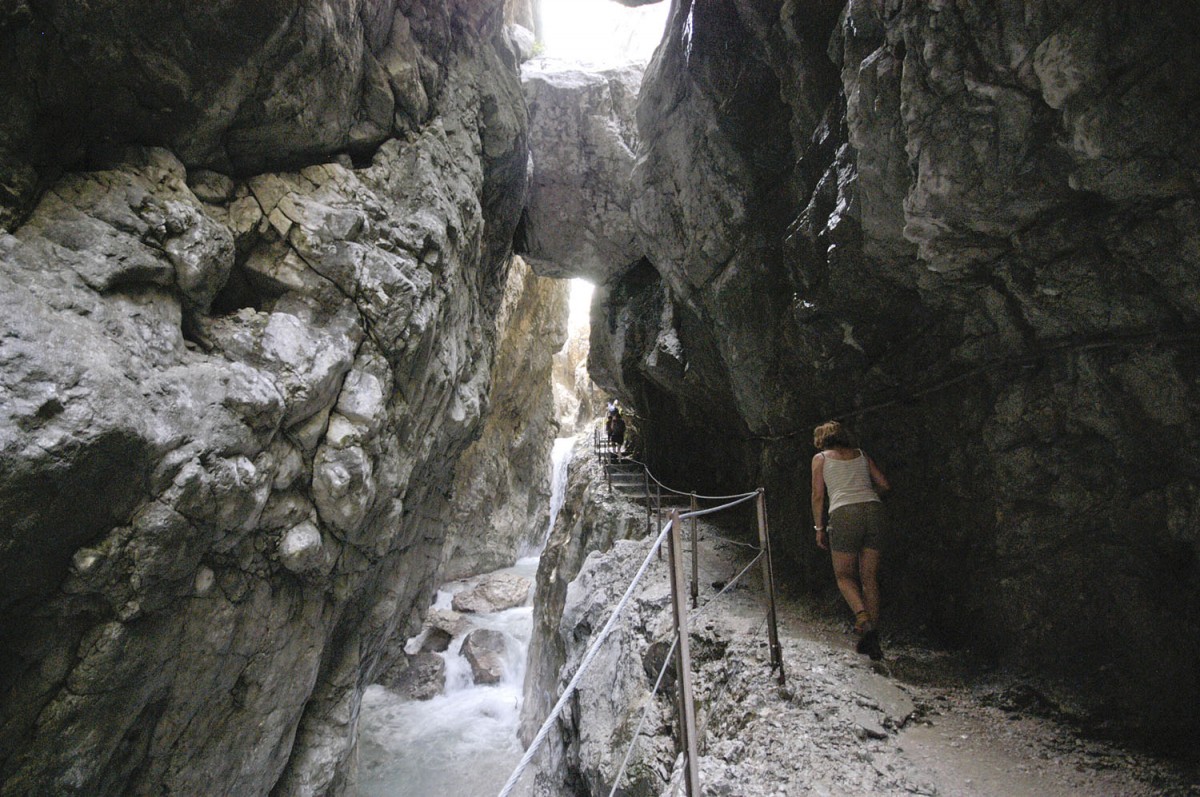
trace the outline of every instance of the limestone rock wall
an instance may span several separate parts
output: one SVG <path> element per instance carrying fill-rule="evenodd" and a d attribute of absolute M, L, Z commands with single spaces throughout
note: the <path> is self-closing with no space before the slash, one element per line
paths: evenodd
<path fill-rule="evenodd" d="M 595 385 L 588 371 L 588 357 L 590 330 L 588 324 L 582 324 L 569 331 L 566 346 L 554 356 L 553 373 L 556 413 L 563 423 L 562 435 L 577 434 L 585 430 L 590 430 L 596 419 L 603 417 L 606 406 L 605 398 Z"/>
<path fill-rule="evenodd" d="M 0 794 L 338 794 L 351 790 L 358 702 L 384 643 L 426 605 L 443 555 L 454 461 L 475 437 L 486 409 L 511 243 L 524 193 L 527 158 L 524 108 L 500 2 L 391 1 L 101 5 L 61 1 L 0 8 L 0 208 L 0 501 Z"/>
<path fill-rule="evenodd" d="M 536 276 L 519 257 L 515 259 L 497 321 L 499 335 L 488 409 L 479 439 L 473 442 L 457 463 L 451 501 L 452 534 L 447 537 L 447 562 L 441 576 L 447 580 L 482 573 L 512 564 L 515 556 L 539 546 L 547 529 L 550 499 L 549 454 L 559 430 L 555 383 L 552 376 L 558 354 L 566 342 L 568 282 Z"/>
<path fill-rule="evenodd" d="M 567 494 L 539 563 L 519 734 L 526 745 L 533 739 L 564 687 L 587 647 L 579 643 L 606 621 L 609 602 L 618 599 L 629 581 L 621 583 L 610 559 L 589 554 L 608 552 L 623 541 L 641 539 L 649 533 L 645 516 L 623 500 L 612 500 L 589 445 L 578 446 L 568 469 Z M 565 784 L 573 792 L 586 793 L 586 782 L 596 777 L 597 759 L 613 752 L 594 746 L 582 752 L 577 740 L 585 716 L 577 709 L 560 721 L 575 731 L 549 734 L 537 761 L 538 793 L 561 794 Z M 622 685 L 621 692 L 632 697 L 629 702 L 614 698 L 612 675 L 616 670 L 599 662 L 591 671 L 587 688 L 594 698 L 588 711 L 604 713 L 608 721 L 617 722 L 625 707 L 632 704 L 639 678 Z M 577 578 L 590 560 L 607 575 L 589 585 L 598 587 L 594 595 Z M 626 646 L 610 644 L 608 655 L 619 656 Z M 646 608 L 646 617 L 654 617 L 654 609 Z M 631 626 L 628 633 L 643 634 Z M 650 601 L 661 601 L 661 594 Z M 610 738 L 604 733 L 598 739 Z"/>
<path fill-rule="evenodd" d="M 778 548 L 792 561 L 788 579 L 806 589 L 829 587 L 828 561 L 811 543 L 808 492 L 811 428 L 831 416 L 849 421 L 897 486 L 888 506 L 895 525 L 884 587 L 889 620 L 1060 676 L 1089 702 L 1097 721 L 1150 735 L 1196 726 L 1190 707 L 1200 700 L 1200 510 L 1193 475 L 1200 463 L 1196 352 L 1200 245 L 1196 198 L 1200 149 L 1194 134 L 1200 58 L 1194 46 L 1200 21 L 1189 3 L 980 2 L 679 0 L 640 93 L 633 211 L 646 261 L 599 290 L 593 311 L 592 376 L 638 409 L 655 472 L 737 489 L 766 484 Z"/>
<path fill-rule="evenodd" d="M 532 170 L 530 193 L 518 241 L 538 273 L 549 276 L 580 276 L 594 283 L 605 283 L 640 260 L 642 255 L 631 213 L 632 193 L 629 176 L 633 167 L 637 142 L 634 112 L 642 70 L 635 65 L 593 73 L 549 59 L 537 59 L 522 66 L 522 83 L 529 109 Z"/>

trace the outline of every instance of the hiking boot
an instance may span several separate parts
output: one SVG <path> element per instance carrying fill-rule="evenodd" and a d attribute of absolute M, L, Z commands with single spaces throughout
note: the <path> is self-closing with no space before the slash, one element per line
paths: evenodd
<path fill-rule="evenodd" d="M 870 630 L 865 632 L 856 645 L 856 650 L 858 653 L 868 655 L 871 660 L 876 661 L 881 660 L 883 656 L 880 640 L 880 636 L 877 630 Z"/>

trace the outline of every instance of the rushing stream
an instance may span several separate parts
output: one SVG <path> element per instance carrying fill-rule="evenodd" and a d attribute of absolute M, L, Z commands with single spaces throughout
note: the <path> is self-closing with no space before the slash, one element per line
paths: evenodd
<path fill-rule="evenodd" d="M 474 685 L 469 664 L 459 653 L 465 634 L 455 637 L 443 655 L 446 661 L 446 683 L 442 694 L 424 702 L 403 699 L 376 684 L 365 691 L 360 718 L 360 793 L 365 797 L 481 797 L 498 792 L 522 754 L 516 735 L 532 620 L 532 606 L 528 605 L 493 613 L 464 615 L 474 628 L 496 629 L 505 635 L 507 651 L 503 677 L 498 685 Z M 573 438 L 556 439 L 552 453 L 550 522 L 533 556 L 522 558 L 512 567 L 499 571 L 534 578 L 541 548 L 564 500 L 566 475 Z M 449 609 L 454 593 L 473 586 L 477 579 L 465 579 L 444 585 L 438 592 L 433 607 Z"/>

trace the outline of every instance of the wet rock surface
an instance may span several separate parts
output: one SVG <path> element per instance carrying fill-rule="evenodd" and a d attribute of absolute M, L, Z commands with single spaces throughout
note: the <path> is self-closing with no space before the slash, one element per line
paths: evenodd
<path fill-rule="evenodd" d="M 445 686 L 446 672 L 446 661 L 434 651 L 423 651 L 413 655 L 401 655 L 393 659 L 390 667 L 374 679 L 376 683 L 405 698 L 412 700 L 428 700 L 442 693 Z"/>
<path fill-rule="evenodd" d="M 504 673 L 504 661 L 506 650 L 506 641 L 502 632 L 489 629 L 476 629 L 468 634 L 463 641 L 461 652 L 470 664 L 473 682 L 477 684 L 494 684 L 500 681 Z"/>
<path fill-rule="evenodd" d="M 528 600 L 532 586 L 529 579 L 515 574 L 500 573 L 482 576 L 478 583 L 471 587 L 455 594 L 452 600 L 453 609 L 458 612 L 477 613 L 491 613 L 523 605 Z"/>
<path fill-rule="evenodd" d="M 590 353 L 593 378 L 639 412 L 650 463 L 660 475 L 701 489 L 768 487 L 781 569 L 816 595 L 833 589 L 825 557 L 810 541 L 807 488 L 812 426 L 833 416 L 848 421 L 897 487 L 890 503 L 894 532 L 885 584 L 894 618 L 1002 662 L 1035 662 L 1076 687 L 1089 716 L 1148 739 L 1194 733 L 1200 692 L 1200 522 L 1192 476 L 1200 462 L 1196 408 L 1196 139 L 1188 134 L 1200 73 L 1195 12 L 1182 2 L 1137 9 L 1121 3 L 722 2 L 678 4 L 639 97 L 633 212 L 646 261 L 596 292 Z"/>
<path fill-rule="evenodd" d="M 1198 782 L 1196 769 L 1086 736 L 1074 722 L 1068 695 L 1013 670 L 997 670 L 966 654 L 933 650 L 913 640 L 885 633 L 885 659 L 876 663 L 854 652 L 849 618 L 843 608 L 796 601 L 791 584 L 782 584 L 778 621 L 787 683 L 781 686 L 770 661 L 760 567 L 755 565 L 738 581 L 754 553 L 743 542 L 753 520 L 700 524 L 700 610 L 693 610 L 690 635 L 700 743 L 700 780 L 705 794 L 748 795 L 841 794 L 1014 795 L 1191 795 Z M 643 589 L 638 591 L 553 734 L 562 768 L 553 774 L 540 771 L 534 794 L 608 794 L 632 739 L 637 742 L 620 785 L 625 794 L 667 795 L 676 766 L 674 692 L 649 697 L 659 669 L 643 667 L 670 633 L 665 567 L 653 560 Z M 567 663 L 556 688 L 565 684 L 649 549 L 648 539 L 618 541 L 589 555 L 568 590 L 561 622 L 553 631 Z M 596 500 L 580 512 L 604 517 L 617 507 L 613 500 Z"/>
<path fill-rule="evenodd" d="M 449 510 L 454 533 L 446 535 L 441 577 L 451 579 L 499 569 L 540 544 L 546 528 L 550 495 L 550 480 L 547 465 L 560 424 L 553 371 L 556 357 L 566 340 L 568 282 L 537 277 L 519 257 L 514 260 L 496 324 L 500 334 L 491 379 L 488 410 L 478 439 L 469 446 L 456 465 Z"/>
<path fill-rule="evenodd" d="M 104 12 L 75 3 L 45 3 L 14 16 L 0 9 L 0 75 L 7 114 L 0 130 L 0 427 L 0 717 L 0 795 L 202 793 L 340 794 L 351 788 L 357 702 L 388 638 L 413 631 L 414 607 L 428 605 L 452 522 L 448 491 L 455 461 L 481 430 L 502 328 L 497 319 L 534 281 L 512 283 L 509 252 L 523 194 L 528 153 L 515 57 L 503 35 L 503 3 L 418 3 L 335 6 L 301 2 L 246 10 L 230 4 L 200 14 L 169 8 Z"/>

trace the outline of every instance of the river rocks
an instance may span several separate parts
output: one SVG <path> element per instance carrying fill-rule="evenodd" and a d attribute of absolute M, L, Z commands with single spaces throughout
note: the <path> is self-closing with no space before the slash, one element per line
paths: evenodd
<path fill-rule="evenodd" d="M 593 74 L 547 59 L 527 63 L 522 70 L 523 87 L 530 112 L 530 140 L 533 153 L 533 172 L 523 229 L 527 256 L 539 275 L 583 277 L 594 283 L 605 283 L 624 272 L 643 255 L 631 214 L 631 179 L 637 145 L 634 117 L 634 107 L 642 69 L 632 66 Z"/>
<path fill-rule="evenodd" d="M 499 573 L 485 576 L 474 586 L 455 594 L 452 600 L 452 604 L 455 611 L 471 613 L 491 613 L 523 605 L 529 598 L 531 583 L 528 578 L 512 574 Z"/>
<path fill-rule="evenodd" d="M 460 636 L 470 628 L 470 621 L 457 612 L 443 609 L 434 609 L 429 612 L 427 623 L 430 627 L 453 637 Z"/>
<path fill-rule="evenodd" d="M 391 5 L 335 9 L 306 2 L 249 10 L 99 14 L 80 4 L 52 3 L 0 23 L 0 70 L 7 114 L 0 128 L 0 198 L 8 231 L 0 235 L 0 548 L 1 794 L 340 793 L 350 784 L 358 700 L 387 638 L 413 632 L 414 607 L 428 605 L 450 522 L 446 489 L 455 461 L 480 430 L 495 357 L 495 337 L 528 159 L 515 58 L 503 37 L 502 3 L 418 3 L 393 14 Z M 44 193 L 21 176 L 29 162 L 39 165 Z"/>
<path fill-rule="evenodd" d="M 495 684 L 501 680 L 505 671 L 506 640 L 502 632 L 490 629 L 477 629 L 472 631 L 464 638 L 460 654 L 470 663 L 474 684 Z"/>
<path fill-rule="evenodd" d="M 445 687 L 446 667 L 445 659 L 436 653 L 423 651 L 413 655 L 402 655 L 393 660 L 393 664 L 374 680 L 391 691 L 410 700 L 428 700 L 442 693 Z"/>
<path fill-rule="evenodd" d="M 787 576 L 812 591 L 831 588 L 827 559 L 797 531 L 809 525 L 807 499 L 794 486 L 807 480 L 810 429 L 830 416 L 849 420 L 898 488 L 888 504 L 896 533 L 884 587 L 888 615 L 1004 660 L 1045 667 L 1093 697 L 1093 714 L 1136 733 L 1191 732 L 1197 719 L 1178 707 L 1199 700 L 1197 629 L 1178 617 L 1198 617 L 1199 510 L 1190 477 L 1200 464 L 1191 340 L 1197 314 L 1195 209 L 1197 139 L 1184 133 L 1200 72 L 1195 14 L 1182 2 L 1131 12 L 1121 6 L 785 2 L 754 6 L 731 1 L 678 5 L 641 90 L 633 214 L 647 261 L 604 286 L 593 315 L 592 370 L 599 384 L 638 410 L 652 468 L 669 481 L 695 481 L 725 494 L 763 483 Z M 1189 700 L 1167 699 L 1150 685 L 1164 676 Z"/>

